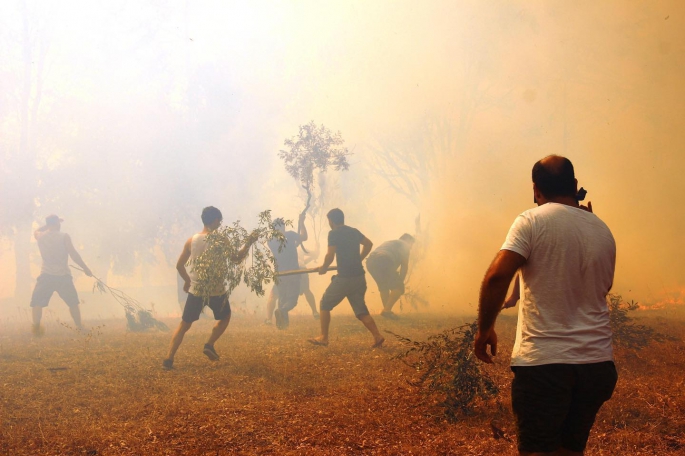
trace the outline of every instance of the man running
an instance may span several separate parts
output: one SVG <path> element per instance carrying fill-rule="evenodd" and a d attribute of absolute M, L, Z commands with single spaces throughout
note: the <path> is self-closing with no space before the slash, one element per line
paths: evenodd
<path fill-rule="evenodd" d="M 329 342 L 329 329 L 331 317 L 331 310 L 337 306 L 343 299 L 347 298 L 356 316 L 372 334 L 374 338 L 373 348 L 381 347 L 385 339 L 381 335 L 365 303 L 365 294 L 367 287 L 362 261 L 370 253 L 373 243 L 358 230 L 344 224 L 344 213 L 338 208 L 330 210 L 327 216 L 331 230 L 328 236 L 328 250 L 323 264 L 319 269 L 319 275 L 324 275 L 336 257 L 338 272 L 332 279 L 321 300 L 320 309 L 321 336 L 307 340 L 314 345 L 327 346 Z"/>
<path fill-rule="evenodd" d="M 397 315 L 392 312 L 392 308 L 404 293 L 405 289 L 404 282 L 407 274 L 410 252 L 415 240 L 413 236 L 405 233 L 397 240 L 388 241 L 382 244 L 371 253 L 366 261 L 368 271 L 377 284 L 383 305 L 383 310 L 381 316 L 392 319 L 396 319 Z"/>
<path fill-rule="evenodd" d="M 68 263 L 69 256 L 81 268 L 87 276 L 92 277 L 92 272 L 83 261 L 80 255 L 76 250 L 69 235 L 60 231 L 63 219 L 54 214 L 46 217 L 44 226 L 37 229 L 34 233 L 42 259 L 41 273 L 38 278 L 32 295 L 31 302 L 33 324 L 32 331 L 34 335 L 41 336 L 45 330 L 40 326 L 43 308 L 48 306 L 52 294 L 56 291 L 69 307 L 70 313 L 77 328 L 82 330 L 82 323 L 79 305 L 80 301 L 73 282 Z"/>
<path fill-rule="evenodd" d="M 289 325 L 289 313 L 296 305 L 301 292 L 302 279 L 298 275 L 279 277 L 278 283 L 273 286 L 267 304 L 267 324 L 271 323 L 271 314 L 275 316 L 277 329 L 286 329 Z M 267 243 L 275 258 L 276 272 L 301 269 L 297 249 L 300 244 L 308 239 L 308 235 L 304 222 L 305 214 L 301 214 L 299 222 L 299 233 L 291 230 L 286 231 L 285 223 L 282 218 L 275 219 L 272 226 L 284 235 L 286 242 L 284 246 L 276 239 L 272 239 Z M 277 304 L 277 309 L 273 311 Z"/>
<path fill-rule="evenodd" d="M 201 217 L 204 227 L 202 231 L 189 238 L 185 244 L 176 266 L 178 271 L 184 282 L 183 289 L 188 295 L 180 324 L 172 337 L 167 358 L 163 362 L 163 368 L 168 369 L 173 368 L 174 357 L 183 340 L 185 334 L 199 318 L 204 306 L 204 297 L 193 294 L 197 285 L 197 274 L 191 269 L 190 274 L 186 269 L 186 265 L 197 259 L 206 248 L 206 235 L 220 227 L 222 220 L 222 214 L 217 208 L 210 206 L 203 209 Z M 223 285 L 220 289 L 216 289 L 210 296 L 208 306 L 213 312 L 216 323 L 207 342 L 204 346 L 203 352 L 210 360 L 215 361 L 219 359 L 219 354 L 215 351 L 214 344 L 226 330 L 230 321 L 231 310 L 226 291 Z M 242 261 L 248 253 L 250 247 L 257 239 L 257 235 L 251 235 L 243 247 L 231 260 L 236 263 Z"/>

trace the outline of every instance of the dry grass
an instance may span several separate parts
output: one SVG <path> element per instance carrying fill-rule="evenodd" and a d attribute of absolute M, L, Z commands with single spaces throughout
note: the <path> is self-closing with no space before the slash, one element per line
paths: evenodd
<path fill-rule="evenodd" d="M 0 337 L 0 454 L 17 455 L 290 454 L 323 455 L 364 454 L 516 454 L 509 395 L 511 374 L 506 364 L 514 330 L 514 319 L 505 316 L 498 324 L 502 351 L 497 364 L 487 369 L 501 389 L 500 404 L 481 404 L 475 414 L 450 425 L 433 404 L 425 403 L 406 380 L 416 375 L 405 364 L 391 358 L 403 348 L 388 336 L 388 348 L 370 350 L 371 337 L 354 317 L 333 315 L 331 346 L 327 348 L 309 346 L 304 339 L 317 334 L 317 323 L 310 317 L 293 318 L 290 330 L 282 331 L 261 325 L 256 318 L 237 314 L 226 335 L 216 345 L 222 361 L 211 363 L 200 353 L 212 322 L 200 321 L 190 330 L 176 358 L 176 369 L 166 372 L 160 367 L 170 339 L 170 333 L 126 333 L 124 320 L 107 322 L 87 335 L 53 324 L 42 339 L 32 341 L 27 327 L 5 331 Z M 685 454 L 685 412 L 684 385 L 685 347 L 681 341 L 653 345 L 639 352 L 619 352 L 617 357 L 620 379 L 613 399 L 600 412 L 586 453 L 593 455 Z M 396 322 L 379 321 L 381 327 L 418 340 L 471 319 L 411 316 Z M 654 325 L 665 334 L 680 335 L 685 327 L 685 319 L 665 318 L 656 312 L 640 322 Z M 492 422 L 506 434 L 494 438 Z M 167 321 L 172 328 L 178 321 Z"/>

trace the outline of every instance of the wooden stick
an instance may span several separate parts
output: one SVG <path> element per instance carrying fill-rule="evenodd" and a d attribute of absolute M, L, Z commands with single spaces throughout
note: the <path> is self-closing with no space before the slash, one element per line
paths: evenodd
<path fill-rule="evenodd" d="M 301 274 L 305 274 L 314 273 L 319 271 L 318 267 L 313 268 L 294 270 L 290 270 L 279 272 L 274 275 L 277 277 L 281 277 Z M 337 266 L 332 266 L 327 269 L 327 271 L 337 271 Z"/>

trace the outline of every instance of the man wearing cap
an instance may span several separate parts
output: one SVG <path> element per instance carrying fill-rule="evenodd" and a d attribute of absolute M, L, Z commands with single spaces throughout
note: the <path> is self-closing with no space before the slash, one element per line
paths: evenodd
<path fill-rule="evenodd" d="M 37 229 L 34 233 L 42 258 L 42 267 L 33 292 L 30 305 L 32 309 L 33 325 L 32 331 L 36 335 L 42 335 L 43 331 L 40 325 L 43 308 L 48 306 L 49 301 L 53 293 L 57 292 L 69 307 L 70 313 L 77 328 L 82 328 L 78 294 L 75 288 L 68 263 L 69 256 L 79 266 L 80 266 L 88 277 L 93 275 L 76 250 L 69 235 L 60 231 L 62 219 L 55 214 L 47 216 L 45 225 Z"/>

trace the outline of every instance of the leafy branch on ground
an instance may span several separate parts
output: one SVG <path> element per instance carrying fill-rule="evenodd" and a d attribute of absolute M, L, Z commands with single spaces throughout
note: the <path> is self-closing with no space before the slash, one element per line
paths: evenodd
<path fill-rule="evenodd" d="M 414 341 L 386 330 L 409 349 L 396 356 L 419 374 L 418 379 L 408 382 L 413 386 L 418 388 L 425 397 L 436 400 L 449 420 L 455 421 L 462 415 L 472 414 L 478 400 L 486 400 L 497 397 L 499 390 L 496 384 L 483 369 L 472 351 L 478 323 L 473 322 L 432 335 L 424 342 Z"/>
<path fill-rule="evenodd" d="M 244 283 L 253 292 L 260 296 L 265 295 L 265 286 L 275 280 L 275 259 L 267 244 L 271 240 L 277 240 L 280 244 L 279 251 L 285 246 L 285 237 L 283 233 L 273 226 L 270 210 L 260 212 L 258 219 L 258 227 L 250 233 L 240 225 L 240 221 L 235 222 L 229 226 L 223 226 L 207 234 L 205 240 L 207 248 L 190 264 L 191 270 L 196 274 L 197 280 L 193 293 L 208 300 L 210 296 L 214 296 L 226 293 L 230 294 L 240 283 Z M 239 252 L 251 237 L 257 237 L 256 241 L 251 248 L 251 253 L 243 259 L 236 262 Z M 291 221 L 285 221 L 286 225 L 291 225 Z"/>
<path fill-rule="evenodd" d="M 103 294 L 109 294 L 114 298 L 117 303 L 123 307 L 126 313 L 127 327 L 131 332 L 142 332 L 151 329 L 156 329 L 164 332 L 169 331 L 168 325 L 154 318 L 152 311 L 147 309 L 143 306 L 135 299 L 123 291 L 113 287 L 108 286 L 103 280 L 93 275 L 95 282 L 93 285 L 93 294 L 96 290 Z M 83 269 L 71 265 L 71 267 L 84 272 Z"/>
<path fill-rule="evenodd" d="M 653 342 L 664 342 L 667 340 L 674 340 L 673 337 L 660 333 L 653 328 L 645 325 L 637 324 L 628 314 L 633 311 L 639 309 L 639 303 L 632 300 L 630 302 L 624 301 L 621 295 L 611 293 L 607 295 L 607 302 L 609 310 L 613 341 L 615 346 L 632 349 L 639 350 L 647 346 Z"/>

